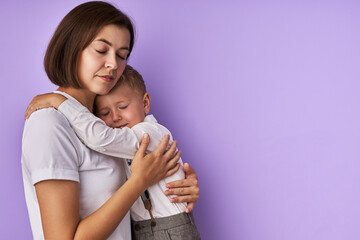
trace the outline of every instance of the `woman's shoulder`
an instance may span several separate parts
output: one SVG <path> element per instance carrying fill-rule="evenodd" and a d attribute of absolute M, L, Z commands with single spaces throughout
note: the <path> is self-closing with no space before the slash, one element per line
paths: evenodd
<path fill-rule="evenodd" d="M 24 135 L 28 134 L 33 135 L 47 135 L 51 134 L 52 135 L 57 134 L 72 133 L 73 131 L 68 121 L 65 116 L 54 108 L 46 108 L 33 112 L 30 117 L 26 120 L 24 128 Z"/>
<path fill-rule="evenodd" d="M 75 156 L 75 149 L 80 149 L 81 143 L 74 132 L 65 116 L 63 114 L 52 108 L 46 108 L 34 112 L 25 123 L 22 139 L 22 149 L 26 156 L 31 154 L 35 155 L 39 152 L 44 154 L 48 151 L 53 153 L 62 152 L 60 155 L 64 155 L 65 153 L 71 153 Z M 34 159 L 33 157 L 28 159 Z"/>
<path fill-rule="evenodd" d="M 47 124 L 66 123 L 68 122 L 65 116 L 60 112 L 53 108 L 45 108 L 34 112 L 31 114 L 28 120 L 26 120 L 26 124 Z"/>
<path fill-rule="evenodd" d="M 27 173 L 31 173 L 31 178 L 32 184 L 48 179 L 61 179 L 66 179 L 76 181 L 78 181 L 78 169 L 81 162 L 81 151 L 79 151 L 81 144 L 67 120 L 60 112 L 52 108 L 47 108 L 35 111 L 25 123 L 22 140 L 22 164 Z"/>

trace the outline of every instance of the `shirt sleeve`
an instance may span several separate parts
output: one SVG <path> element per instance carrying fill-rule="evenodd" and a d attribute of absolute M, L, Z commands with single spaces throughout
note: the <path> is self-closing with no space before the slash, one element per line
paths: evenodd
<path fill-rule="evenodd" d="M 73 100 L 69 99 L 63 102 L 58 108 L 59 111 L 64 114 L 70 123 L 70 124 L 82 142 L 90 148 L 98 152 L 108 155 L 121 158 L 132 159 L 137 151 L 142 136 L 137 136 L 132 129 L 126 127 L 121 129 L 108 127 L 104 121 L 94 115 L 85 107 Z"/>
<path fill-rule="evenodd" d="M 170 135 L 170 139 L 167 148 L 168 149 L 173 141 L 172 135 L 171 134 L 169 130 L 163 126 L 157 123 L 142 122 L 138 124 L 137 124 L 131 128 L 131 129 L 138 138 L 142 137 L 145 133 L 149 134 L 150 138 L 150 142 L 149 144 L 146 152 L 149 153 L 155 150 L 161 142 L 163 138 L 167 135 Z"/>
<path fill-rule="evenodd" d="M 39 110 L 32 114 L 30 118 L 26 121 L 23 134 L 22 149 L 23 163 L 26 170 L 30 175 L 31 183 L 34 184 L 44 180 L 55 179 L 70 180 L 79 182 L 79 171 L 80 159 L 75 148 L 76 144 L 73 140 L 77 140 L 80 144 L 65 117 L 54 109 L 49 108 L 47 109 Z"/>
<path fill-rule="evenodd" d="M 165 127 L 160 124 L 156 123 L 142 122 L 132 127 L 132 129 L 137 136 L 141 136 L 145 133 L 148 133 L 150 137 L 150 141 L 149 145 L 147 149 L 147 153 L 154 151 L 158 146 L 163 138 L 167 135 L 171 136 L 170 137 L 169 143 L 167 147 L 167 149 L 168 149 L 173 141 L 173 138 L 171 132 Z M 178 171 L 174 174 L 164 179 L 165 183 L 167 183 L 181 179 L 185 179 L 185 175 L 182 167 L 183 163 L 182 159 L 180 158 L 178 162 L 179 162 L 181 166 L 180 167 Z"/>

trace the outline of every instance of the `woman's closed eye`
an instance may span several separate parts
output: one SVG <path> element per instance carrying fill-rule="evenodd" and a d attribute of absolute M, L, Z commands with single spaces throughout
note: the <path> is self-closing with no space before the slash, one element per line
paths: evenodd
<path fill-rule="evenodd" d="M 126 60 L 126 55 L 125 57 L 118 54 L 117 53 L 117 57 L 123 60 Z"/>
<path fill-rule="evenodd" d="M 95 51 L 101 54 L 105 54 L 106 52 L 106 50 L 102 51 L 101 50 L 97 50 Z"/>
<path fill-rule="evenodd" d="M 121 54 L 117 53 L 116 56 L 118 58 L 122 60 L 126 60 L 127 59 L 127 55 L 123 54 Z M 107 50 L 96 50 L 97 53 L 102 54 L 106 54 L 107 52 Z"/>

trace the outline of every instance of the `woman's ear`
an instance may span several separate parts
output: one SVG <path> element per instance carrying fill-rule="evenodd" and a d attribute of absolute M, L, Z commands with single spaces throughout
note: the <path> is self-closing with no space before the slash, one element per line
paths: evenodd
<path fill-rule="evenodd" d="M 150 106 L 151 100 L 149 94 L 146 92 L 143 97 L 143 101 L 144 109 L 145 114 L 148 114 L 150 110 Z"/>

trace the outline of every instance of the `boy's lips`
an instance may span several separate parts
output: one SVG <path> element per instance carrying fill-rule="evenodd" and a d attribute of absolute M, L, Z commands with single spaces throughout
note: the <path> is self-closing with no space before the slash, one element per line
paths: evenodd
<path fill-rule="evenodd" d="M 129 124 L 127 123 L 125 124 L 123 124 L 116 127 L 117 128 L 122 128 L 127 126 Z"/>

